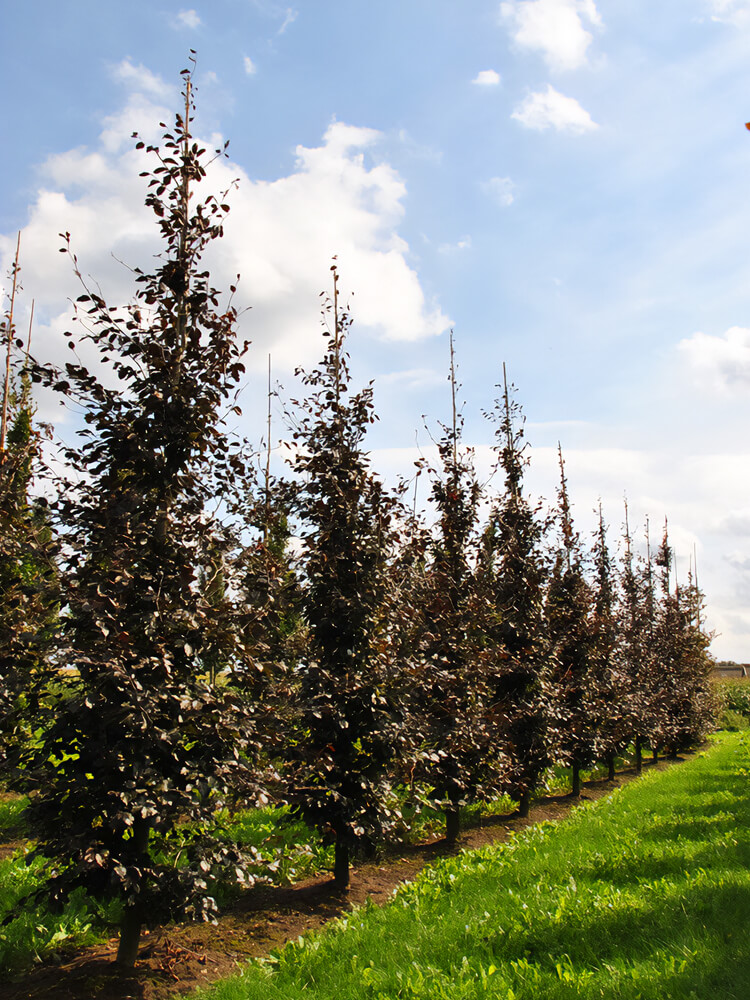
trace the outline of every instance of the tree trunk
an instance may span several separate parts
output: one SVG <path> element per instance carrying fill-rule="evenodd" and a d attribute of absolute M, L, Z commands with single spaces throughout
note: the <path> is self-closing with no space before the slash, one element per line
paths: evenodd
<path fill-rule="evenodd" d="M 571 793 L 572 797 L 580 797 L 581 791 L 581 771 L 579 763 L 574 762 L 572 766 L 572 791 Z"/>
<path fill-rule="evenodd" d="M 635 742 L 635 769 L 637 774 L 642 774 L 642 746 L 641 737 L 637 736 Z"/>
<path fill-rule="evenodd" d="M 126 968 L 133 968 L 138 955 L 142 924 L 141 909 L 137 906 L 125 906 L 120 926 L 120 937 L 116 960 L 116 964 Z"/>
<path fill-rule="evenodd" d="M 335 846 L 334 867 L 334 883 L 337 890 L 345 890 L 349 887 L 350 877 L 349 865 L 350 857 L 350 847 L 348 838 L 345 833 L 341 831 L 337 831 Z"/>
<path fill-rule="evenodd" d="M 446 840 L 449 845 L 453 845 L 458 838 L 460 826 L 460 816 L 458 808 L 450 808 L 445 810 L 446 830 Z"/>
<path fill-rule="evenodd" d="M 519 800 L 518 811 L 518 815 L 521 817 L 528 817 L 530 808 L 530 790 L 526 790 L 522 792 Z"/>
<path fill-rule="evenodd" d="M 654 747 L 653 750 L 653 762 L 654 764 L 658 763 L 659 757 L 659 751 L 658 747 Z"/>
<path fill-rule="evenodd" d="M 132 905 L 125 905 L 120 926 L 120 937 L 116 959 L 116 964 L 129 968 L 133 967 L 137 958 L 143 921 L 143 913 L 140 905 L 137 901 Z M 139 818 L 133 824 L 133 848 L 137 860 L 140 864 L 147 853 L 151 824 L 150 820 Z"/>
<path fill-rule="evenodd" d="M 610 755 L 607 760 L 608 766 L 608 781 L 613 782 L 615 779 L 616 772 L 615 769 L 615 759 L 614 755 Z"/>

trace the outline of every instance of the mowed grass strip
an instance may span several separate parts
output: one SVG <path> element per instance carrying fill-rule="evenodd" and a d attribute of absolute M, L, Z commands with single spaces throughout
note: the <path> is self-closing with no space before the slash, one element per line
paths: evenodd
<path fill-rule="evenodd" d="M 241 975 L 196 995 L 214 1000 L 314 1000 L 318 998 L 392 1000 L 460 1000 L 489 997 L 516 1000 L 581 997 L 644 1000 L 746 1000 L 750 995 L 750 756 L 740 733 L 717 737 L 708 751 L 667 771 L 650 773 L 598 803 L 582 805 L 563 822 L 534 827 L 502 846 L 463 854 L 440 862 L 398 892 L 389 906 L 359 909 L 319 934 L 298 940 L 264 962 L 249 965 Z"/>

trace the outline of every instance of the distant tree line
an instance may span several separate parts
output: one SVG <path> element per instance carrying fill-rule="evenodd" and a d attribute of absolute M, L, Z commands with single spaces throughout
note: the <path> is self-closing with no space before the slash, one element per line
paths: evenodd
<path fill-rule="evenodd" d="M 492 414 L 500 490 L 481 485 L 463 436 L 451 339 L 451 414 L 441 427 L 434 468 L 425 466 L 434 518 L 427 520 L 375 475 L 364 447 L 367 430 L 376 418 L 372 386 L 353 391 L 346 343 L 351 317 L 340 301 L 337 269 L 326 306 L 326 352 L 318 367 L 302 375 L 307 394 L 292 407 L 294 469 L 281 480 L 226 430 L 244 368 L 233 302 L 213 287 L 201 260 L 229 209 L 223 196 L 196 197 L 210 155 L 192 137 L 192 74 L 184 71 L 184 108 L 150 154 L 147 199 L 161 233 L 164 251 L 152 271 L 136 270 L 133 302 L 116 309 L 85 283 L 66 233 L 64 247 L 83 286 L 77 305 L 80 334 L 99 357 L 94 371 L 74 360 L 58 369 L 33 359 L 16 334 L 11 308 L 5 322 L 8 364 L 0 458 L 0 697 L 3 780 L 31 794 L 27 819 L 36 844 L 32 855 L 48 860 L 48 896 L 61 900 L 79 886 L 124 902 L 118 962 L 134 963 L 143 924 L 176 915 L 211 917 L 210 879 L 220 870 L 252 882 L 246 857 L 216 837 L 215 814 L 225 803 L 285 801 L 335 841 L 335 881 L 346 887 L 352 855 L 388 839 L 400 821 L 398 787 L 406 787 L 445 811 L 447 839 L 457 839 L 460 808 L 507 793 L 523 815 L 552 764 L 572 768 L 574 794 L 579 794 L 581 771 L 602 761 L 610 770 L 632 745 L 639 769 L 643 750 L 672 756 L 701 740 L 712 725 L 707 635 L 701 619 L 702 597 L 694 581 L 676 586 L 666 525 L 659 549 L 637 558 L 628 526 L 619 567 L 610 549 L 602 512 L 592 546 L 585 545 L 574 526 L 562 452 L 557 506 L 547 515 L 523 490 L 527 458 L 522 414 L 504 372 Z M 32 382 L 49 387 L 82 414 L 83 430 L 63 451 L 63 471 L 45 464 L 31 396 Z M 181 837 L 180 865 L 165 861 L 167 844 Z"/>

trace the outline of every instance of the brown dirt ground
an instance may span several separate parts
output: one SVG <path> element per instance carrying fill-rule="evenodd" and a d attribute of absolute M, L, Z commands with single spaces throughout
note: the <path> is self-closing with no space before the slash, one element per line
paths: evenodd
<path fill-rule="evenodd" d="M 17 981 L 0 985 L 0 996 L 6 1000 L 167 1000 L 233 974 L 247 959 L 264 955 L 311 930 L 315 930 L 352 907 L 371 899 L 378 904 L 386 901 L 400 883 L 412 880 L 426 864 L 451 852 L 442 839 L 404 848 L 400 853 L 353 867 L 350 889 L 343 893 L 335 891 L 331 879 L 325 875 L 288 887 L 259 886 L 247 891 L 221 915 L 217 925 L 201 924 L 170 925 L 145 935 L 134 971 L 127 972 L 114 965 L 117 939 L 45 962 Z M 595 800 L 634 779 L 635 773 L 630 769 L 619 772 L 613 784 L 603 779 L 585 783 L 580 801 L 567 796 L 547 796 L 536 801 L 525 819 L 513 815 L 484 818 L 480 825 L 462 831 L 457 850 L 468 850 L 505 841 L 510 833 L 543 821 L 562 820 L 577 802 Z M 13 844 L 2 844 L 0 852 L 10 854 Z M 669 766 L 668 762 L 659 762 L 658 769 Z"/>

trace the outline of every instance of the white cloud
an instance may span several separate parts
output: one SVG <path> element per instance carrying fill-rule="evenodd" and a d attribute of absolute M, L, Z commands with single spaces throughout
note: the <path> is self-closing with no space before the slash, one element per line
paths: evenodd
<path fill-rule="evenodd" d="M 501 207 L 508 207 L 514 203 L 514 192 L 515 186 L 510 177 L 494 177 L 481 184 L 482 191 Z"/>
<path fill-rule="evenodd" d="M 257 68 L 250 57 L 245 56 L 243 62 L 244 70 L 247 75 L 252 75 L 257 72 Z"/>
<path fill-rule="evenodd" d="M 389 340 L 415 340 L 442 332 L 450 324 L 439 308 L 427 306 L 416 272 L 407 263 L 408 246 L 397 233 L 406 191 L 403 181 L 389 165 L 383 163 L 367 168 L 363 152 L 378 142 L 379 132 L 335 122 L 329 127 L 319 148 L 298 147 L 295 172 L 274 182 L 252 182 L 244 177 L 232 200 L 233 207 L 225 227 L 225 239 L 217 251 L 224 257 L 232 256 L 223 266 L 241 271 L 245 296 L 253 306 L 248 335 L 265 343 L 273 338 L 273 354 L 291 367 L 303 356 L 306 361 L 317 357 L 319 346 L 316 338 L 318 293 L 327 285 L 330 259 L 337 254 L 341 276 L 341 288 L 353 290 L 353 312 L 356 326 L 366 326 Z M 237 168 L 226 167 L 227 176 Z"/>
<path fill-rule="evenodd" d="M 164 81 L 161 77 L 147 69 L 143 64 L 134 65 L 130 59 L 126 58 L 111 68 L 111 74 L 114 79 L 131 89 L 160 100 L 173 99 L 175 88 Z"/>
<path fill-rule="evenodd" d="M 546 92 L 532 92 L 510 116 L 521 123 L 524 127 L 541 131 L 552 127 L 558 130 L 580 134 L 597 129 L 599 126 L 592 119 L 589 113 L 573 98 L 563 95 L 548 84 Z"/>
<path fill-rule="evenodd" d="M 480 71 L 472 81 L 472 83 L 480 86 L 496 86 L 500 84 L 501 80 L 500 74 L 496 71 L 492 69 Z"/>
<path fill-rule="evenodd" d="M 723 336 L 718 337 L 699 332 L 679 343 L 678 348 L 687 363 L 696 383 L 709 391 L 722 392 L 737 390 L 746 391 L 750 385 L 750 329 L 734 326 L 727 330 Z"/>
<path fill-rule="evenodd" d="M 193 30 L 197 29 L 201 24 L 202 22 L 200 17 L 194 9 L 190 9 L 186 10 L 182 10 L 177 14 L 176 23 L 176 27 L 184 27 Z"/>
<path fill-rule="evenodd" d="M 225 222 L 225 238 L 213 246 L 206 259 L 216 286 L 223 290 L 241 273 L 237 304 L 243 308 L 241 336 L 254 342 L 247 364 L 261 369 L 269 350 L 279 374 L 317 361 L 321 353 L 319 293 L 329 288 L 331 257 L 338 255 L 342 295 L 353 292 L 352 309 L 356 329 L 384 339 L 414 341 L 442 333 L 451 323 L 436 303 L 428 303 L 398 228 L 404 212 L 405 183 L 388 163 L 366 163 L 365 155 L 381 140 L 378 131 L 334 122 L 318 146 L 297 148 L 297 160 L 286 174 L 273 181 L 252 181 L 237 163 L 219 159 L 210 167 L 203 191 L 227 189 L 238 176 L 239 188 L 230 194 L 231 211 Z M 29 210 L 29 220 L 22 233 L 24 286 L 36 301 L 35 343 L 41 356 L 58 361 L 69 360 L 60 333 L 70 325 L 69 300 L 81 294 L 67 258 L 59 252 L 59 233 L 69 231 L 83 274 L 92 275 L 106 300 L 114 304 L 127 303 L 133 295 L 132 266 L 148 267 L 161 246 L 153 214 L 144 207 L 145 180 L 137 175 L 151 162 L 144 152 L 134 150 L 130 134 L 137 130 L 147 141 L 156 137 L 159 121 L 171 122 L 172 112 L 148 96 L 160 92 L 153 77 L 126 68 L 120 75 L 126 85 L 147 90 L 130 92 L 123 108 L 106 118 L 97 147 L 72 149 L 50 157 L 41 167 L 42 183 Z M 0 268 L 6 273 L 16 244 L 14 236 L 0 236 Z"/>
<path fill-rule="evenodd" d="M 577 69 L 587 63 L 587 50 L 593 37 L 584 24 L 600 27 L 601 21 L 594 0 L 507 0 L 500 5 L 501 19 L 509 24 L 512 38 L 519 47 L 540 51 L 551 69 L 557 71 Z"/>
<path fill-rule="evenodd" d="M 738 536 L 745 537 L 750 537 L 750 509 L 746 507 L 729 511 L 719 522 L 716 527 L 716 532 L 734 537 Z"/>
<path fill-rule="evenodd" d="M 406 389 L 430 388 L 436 386 L 442 386 L 446 379 L 445 374 L 429 368 L 416 368 L 378 375 L 376 381 L 378 385 L 396 385 Z"/>
<path fill-rule="evenodd" d="M 453 253 L 471 249 L 472 243 L 470 235 L 464 235 L 455 242 L 457 243 L 444 243 L 439 245 L 438 252 L 445 254 L 446 253 Z"/>
<path fill-rule="evenodd" d="M 410 157 L 437 165 L 441 165 L 443 158 L 443 152 L 429 145 L 419 142 L 414 138 L 404 129 L 400 129 L 398 133 L 398 139 L 404 150 Z"/>
<path fill-rule="evenodd" d="M 298 11 L 291 8 L 286 8 L 285 14 L 283 22 L 278 31 L 279 35 L 283 34 L 290 25 L 297 19 Z"/>
<path fill-rule="evenodd" d="M 709 0 L 709 10 L 711 13 L 711 19 L 718 22 L 728 23 L 740 27 L 750 24 L 750 4 L 749 0 Z"/>

